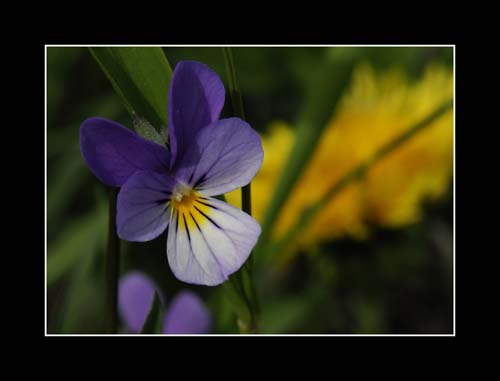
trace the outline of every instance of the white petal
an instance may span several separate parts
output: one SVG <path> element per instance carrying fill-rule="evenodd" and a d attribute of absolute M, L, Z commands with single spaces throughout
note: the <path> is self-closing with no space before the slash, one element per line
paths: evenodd
<path fill-rule="evenodd" d="M 256 243 L 261 231 L 259 224 L 251 216 L 228 204 L 212 198 L 201 198 L 195 202 L 193 208 L 187 213 L 174 212 L 170 225 L 167 243 L 167 251 L 170 267 L 177 278 L 188 283 L 208 285 L 217 285 L 223 282 L 243 265 Z"/>

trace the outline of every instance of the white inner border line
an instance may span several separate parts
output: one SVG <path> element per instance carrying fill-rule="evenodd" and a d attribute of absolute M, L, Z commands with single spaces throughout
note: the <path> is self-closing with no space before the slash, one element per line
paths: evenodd
<path fill-rule="evenodd" d="M 45 256 L 44 277 L 45 301 L 44 330 L 45 336 L 129 336 L 134 337 L 149 336 L 158 337 L 181 336 L 233 336 L 237 337 L 244 336 L 321 336 L 385 337 L 388 336 L 395 337 L 418 336 L 416 337 L 429 336 L 456 336 L 456 242 L 455 238 L 456 234 L 456 197 L 456 148 L 455 144 L 456 126 L 456 44 L 428 44 L 392 45 L 387 44 L 371 45 L 362 44 L 356 45 L 285 45 L 281 44 L 269 45 L 256 45 L 252 44 L 246 45 L 237 44 L 217 45 L 201 45 L 195 44 L 179 45 L 175 44 L 161 45 L 142 45 L 112 44 L 92 45 L 78 44 L 68 45 L 46 44 L 44 47 L 44 83 L 45 103 L 44 117 L 45 121 L 44 146 L 45 163 L 44 172 L 45 196 L 44 214 L 45 218 L 44 230 Z M 451 334 L 227 334 L 185 335 L 139 334 L 51 334 L 47 333 L 47 242 L 47 48 L 52 47 L 226 47 L 232 47 L 337 47 L 449 47 L 453 48 L 453 333 Z"/>

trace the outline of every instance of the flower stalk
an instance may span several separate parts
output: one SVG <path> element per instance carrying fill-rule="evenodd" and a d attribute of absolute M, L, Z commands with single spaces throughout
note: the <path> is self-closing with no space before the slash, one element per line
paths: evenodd
<path fill-rule="evenodd" d="M 106 333 L 117 333 L 118 329 L 118 285 L 120 262 L 120 241 L 116 231 L 116 207 L 119 188 L 114 187 L 109 190 L 109 205 L 108 234 L 105 264 L 106 281 L 107 311 Z"/>
<path fill-rule="evenodd" d="M 252 271 L 252 253 L 240 271 L 235 275 L 237 279 L 239 293 L 247 305 L 250 315 L 250 323 L 248 329 L 250 333 L 257 333 L 257 316 L 259 308 L 258 302 L 258 298 Z M 234 115 L 246 121 L 242 99 L 241 92 L 238 85 L 233 55 L 230 47 L 222 47 L 223 54 L 228 77 L 228 82 L 232 108 Z M 251 216 L 251 182 L 242 188 L 242 210 Z"/>
<path fill-rule="evenodd" d="M 228 74 L 229 91 L 234 115 L 246 121 L 243 105 L 241 93 L 238 86 L 233 56 L 230 47 L 222 47 L 225 63 Z M 242 210 L 251 215 L 251 183 L 250 183 L 242 188 Z"/>

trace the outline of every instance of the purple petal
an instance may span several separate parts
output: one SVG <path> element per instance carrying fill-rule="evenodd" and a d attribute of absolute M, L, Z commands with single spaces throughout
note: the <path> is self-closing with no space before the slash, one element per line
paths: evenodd
<path fill-rule="evenodd" d="M 135 333 L 139 333 L 149 312 L 154 296 L 155 288 L 154 284 L 147 276 L 140 272 L 130 272 L 121 278 L 119 284 L 119 310 L 122 320 L 130 332 Z"/>
<path fill-rule="evenodd" d="M 169 155 L 166 148 L 143 138 L 121 125 L 113 121 L 102 118 L 93 117 L 84 121 L 80 128 L 80 146 L 82 155 L 90 169 L 99 180 L 110 186 L 122 186 L 132 174 L 138 170 L 147 170 L 161 172 L 167 172 L 169 165 Z"/>
<path fill-rule="evenodd" d="M 198 192 L 206 196 L 212 196 L 226 193 L 243 186 L 250 182 L 262 165 L 263 159 L 263 151 L 260 137 L 247 123 L 238 118 L 231 118 L 218 121 L 202 130 L 196 138 L 196 143 L 192 144 L 181 164 L 177 176 L 196 188 Z"/>
<path fill-rule="evenodd" d="M 169 103 L 168 112 L 170 147 L 172 157 L 171 168 L 176 160 L 180 159 L 190 143 L 200 129 L 210 124 L 218 119 L 225 101 L 225 92 L 223 84 L 217 74 L 205 65 L 194 61 L 181 61 L 176 66 L 172 76 L 169 92 Z"/>
<path fill-rule="evenodd" d="M 167 242 L 167 252 L 169 264 L 172 271 L 179 280 L 189 283 L 211 286 L 217 285 L 227 280 L 229 275 L 238 270 L 246 260 L 256 243 L 261 231 L 259 224 L 252 217 L 238 209 L 224 202 L 210 198 L 203 198 L 195 201 L 193 207 L 187 214 L 174 210 L 172 214 Z"/>
<path fill-rule="evenodd" d="M 170 203 L 171 193 L 175 183 L 174 179 L 167 175 L 154 172 L 144 171 L 140 171 L 132 175 L 126 183 L 121 187 L 117 200 L 117 231 L 120 238 L 129 241 L 133 241 L 142 242 L 151 240 L 159 236 L 166 228 L 168 224 L 170 216 Z"/>
<path fill-rule="evenodd" d="M 178 293 L 172 302 L 165 314 L 163 329 L 163 333 L 168 334 L 204 334 L 210 332 L 211 320 L 210 312 L 208 311 L 203 302 L 197 295 L 190 291 L 185 290 Z"/>

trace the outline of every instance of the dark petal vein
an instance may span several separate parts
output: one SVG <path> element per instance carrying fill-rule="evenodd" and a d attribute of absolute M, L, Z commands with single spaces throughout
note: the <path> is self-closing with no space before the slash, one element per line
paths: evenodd
<path fill-rule="evenodd" d="M 214 221 L 207 215 L 199 209 L 194 204 L 194 208 L 207 219 L 216 227 L 221 230 L 223 229 Z"/>

